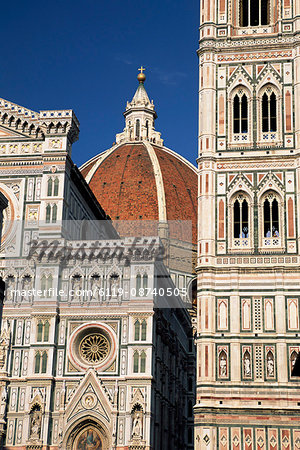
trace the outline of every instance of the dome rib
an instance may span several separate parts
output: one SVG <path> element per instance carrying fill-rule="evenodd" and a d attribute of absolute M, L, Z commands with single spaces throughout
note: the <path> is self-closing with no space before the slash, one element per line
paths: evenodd
<path fill-rule="evenodd" d="M 158 216 L 159 221 L 166 222 L 167 220 L 167 215 L 166 202 L 164 186 L 163 178 L 159 162 L 157 156 L 153 147 L 147 142 L 143 143 L 148 151 L 153 167 L 156 184 L 158 205 L 159 217 Z"/>

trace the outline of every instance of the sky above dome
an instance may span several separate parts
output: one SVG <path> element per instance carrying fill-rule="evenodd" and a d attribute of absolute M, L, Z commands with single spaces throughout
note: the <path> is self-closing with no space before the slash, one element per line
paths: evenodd
<path fill-rule="evenodd" d="M 124 127 L 123 113 L 127 100 L 131 100 L 138 85 L 136 77 L 140 66 L 146 67 L 147 78 L 145 86 L 150 98 L 154 100 L 157 113 L 156 130 L 161 131 L 166 146 L 182 155 L 195 164 L 197 153 L 197 117 L 198 65 L 196 52 L 198 39 L 199 9 L 199 0 L 154 0 L 139 2 L 128 0 L 74 0 L 43 2 L 32 0 L 25 2 L 18 0 L 10 3 L 6 2 L 2 5 L 2 18 L 0 31 L 2 55 L 1 86 L 0 97 L 37 111 L 48 109 L 73 109 L 80 122 L 80 139 L 73 147 L 73 160 L 79 166 L 87 160 L 111 146 L 115 140 L 115 134 L 122 131 Z"/>

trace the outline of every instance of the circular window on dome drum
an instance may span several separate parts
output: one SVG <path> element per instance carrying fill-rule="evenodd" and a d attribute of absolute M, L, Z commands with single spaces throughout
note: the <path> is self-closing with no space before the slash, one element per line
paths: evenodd
<path fill-rule="evenodd" d="M 79 326 L 72 334 L 70 338 L 69 353 L 70 360 L 74 366 L 80 370 L 85 370 L 90 367 L 103 371 L 110 367 L 116 356 L 116 338 L 114 333 L 108 325 L 92 323 Z"/>

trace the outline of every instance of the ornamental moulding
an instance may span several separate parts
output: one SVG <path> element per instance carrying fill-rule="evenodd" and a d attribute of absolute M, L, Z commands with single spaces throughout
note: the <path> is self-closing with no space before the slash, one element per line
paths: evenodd
<path fill-rule="evenodd" d="M 295 161 L 291 161 L 293 162 L 281 162 L 275 163 L 277 162 L 263 163 L 259 164 L 258 162 L 248 163 L 218 163 L 217 162 L 216 167 L 218 170 L 222 169 L 227 170 L 231 170 L 235 169 L 236 170 L 247 169 L 256 170 L 260 170 L 263 168 L 270 168 L 268 169 L 277 168 L 283 168 L 281 167 L 290 168 L 294 168 L 295 166 Z"/>

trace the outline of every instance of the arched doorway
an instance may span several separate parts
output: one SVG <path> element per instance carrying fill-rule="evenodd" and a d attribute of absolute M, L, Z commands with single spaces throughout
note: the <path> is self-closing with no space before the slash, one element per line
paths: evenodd
<path fill-rule="evenodd" d="M 72 448 L 72 450 L 103 450 L 103 446 L 102 437 L 100 434 L 99 430 L 98 430 L 93 426 L 88 426 L 82 431 L 78 434 L 74 441 Z"/>
<path fill-rule="evenodd" d="M 68 450 L 108 450 L 111 448 L 111 444 L 108 432 L 101 424 L 91 418 L 82 421 L 74 423 L 70 432 L 66 435 L 65 448 Z"/>

